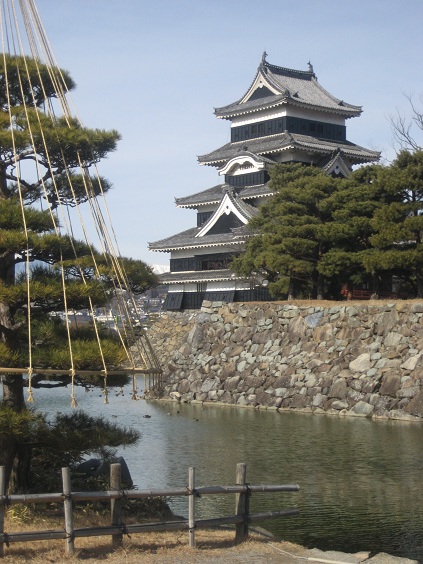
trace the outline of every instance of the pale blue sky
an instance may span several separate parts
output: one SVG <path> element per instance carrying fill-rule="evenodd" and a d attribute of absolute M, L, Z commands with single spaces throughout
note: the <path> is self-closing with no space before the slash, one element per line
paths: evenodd
<path fill-rule="evenodd" d="M 352 104 L 363 106 L 363 116 L 347 121 L 347 136 L 350 141 L 381 152 L 390 160 L 393 156 L 391 131 L 387 117 L 398 109 L 407 110 L 404 92 L 418 97 L 423 91 L 423 0 L 358 0 L 351 2 L 336 0 L 157 0 L 153 2 L 145 0 L 35 0 L 59 65 L 70 72 L 78 86 L 72 97 L 82 121 L 86 126 L 117 129 L 123 135 L 117 151 L 99 165 L 100 173 L 110 179 L 115 188 L 107 196 L 122 255 L 144 260 L 150 264 L 168 264 L 169 254 L 148 252 L 148 242 L 166 237 L 195 225 L 195 211 L 176 209 L 173 199 L 200 191 L 221 182 L 215 169 L 198 165 L 197 158 L 229 141 L 230 122 L 217 120 L 212 109 L 231 103 L 243 95 L 251 83 L 264 50 L 270 63 L 306 71 L 309 59 L 321 85 L 334 95 Z"/>

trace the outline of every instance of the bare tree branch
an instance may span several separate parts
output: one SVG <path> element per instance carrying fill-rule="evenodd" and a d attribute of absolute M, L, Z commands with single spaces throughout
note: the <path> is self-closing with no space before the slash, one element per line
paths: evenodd
<path fill-rule="evenodd" d="M 423 131 L 423 92 L 419 97 L 421 107 L 414 102 L 412 94 L 403 93 L 409 105 L 409 112 L 406 116 L 397 109 L 396 114 L 388 116 L 388 120 L 391 125 L 394 145 L 395 148 L 417 151 L 423 149 L 423 144 L 421 138 Z"/>

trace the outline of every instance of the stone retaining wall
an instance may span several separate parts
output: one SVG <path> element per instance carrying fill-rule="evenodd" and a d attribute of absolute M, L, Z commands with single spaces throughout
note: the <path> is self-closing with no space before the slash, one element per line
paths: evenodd
<path fill-rule="evenodd" d="M 384 303 L 364 302 L 324 306 L 269 303 L 238 303 L 228 304 L 204 302 L 201 310 L 165 313 L 152 327 L 149 336 L 164 369 L 164 396 L 180 401 L 220 402 L 258 408 L 285 410 L 305 410 L 314 412 L 384 418 L 420 420 L 423 416 L 423 302 Z"/>

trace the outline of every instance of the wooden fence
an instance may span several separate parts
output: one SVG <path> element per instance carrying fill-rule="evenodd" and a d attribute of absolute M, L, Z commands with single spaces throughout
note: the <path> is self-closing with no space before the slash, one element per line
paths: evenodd
<path fill-rule="evenodd" d="M 110 464 L 110 491 L 84 492 L 72 492 L 69 468 L 62 468 L 63 493 L 6 495 L 4 467 L 0 467 L 0 556 L 4 556 L 4 545 L 9 546 L 10 543 L 48 540 L 65 539 L 66 553 L 74 553 L 74 542 L 76 538 L 111 535 L 113 549 L 122 546 L 124 534 L 142 533 L 153 531 L 187 530 L 189 547 L 195 547 L 195 532 L 197 528 L 212 528 L 220 525 L 235 524 L 235 540 L 240 542 L 248 537 L 250 521 L 295 515 L 300 512 L 297 508 L 251 514 L 249 510 L 250 494 L 258 492 L 299 492 L 299 486 L 295 484 L 281 485 L 251 485 L 246 482 L 246 465 L 240 462 L 236 469 L 236 483 L 232 486 L 210 486 L 196 487 L 194 466 L 189 468 L 188 487 L 163 490 L 121 490 L 121 464 Z M 124 524 L 122 518 L 122 503 L 124 499 L 134 499 L 184 496 L 188 497 L 188 519 L 162 522 L 136 524 Z M 64 530 L 47 530 L 20 532 L 4 532 L 5 511 L 8 506 L 19 504 L 28 505 L 37 503 L 64 503 Z M 75 502 L 110 501 L 111 519 L 110 526 L 74 528 L 73 521 L 73 507 Z M 235 514 L 225 517 L 196 520 L 195 515 L 195 499 L 211 494 L 235 494 Z"/>

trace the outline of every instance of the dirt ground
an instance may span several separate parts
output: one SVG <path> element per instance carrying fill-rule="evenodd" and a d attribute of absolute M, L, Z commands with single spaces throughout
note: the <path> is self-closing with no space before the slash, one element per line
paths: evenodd
<path fill-rule="evenodd" d="M 383 553 L 373 556 L 366 552 L 353 554 L 337 552 L 322 552 L 316 549 L 307 549 L 291 543 L 278 541 L 260 535 L 252 534 L 249 540 L 240 544 L 234 543 L 234 533 L 226 531 L 196 531 L 197 545 L 195 549 L 188 547 L 188 533 L 159 533 L 137 534 L 130 538 L 125 537 L 122 548 L 113 551 L 108 537 L 76 539 L 74 556 L 66 554 L 63 541 L 55 541 L 15 544 L 5 550 L 5 554 L 1 561 L 5 563 L 17 563 L 30 562 L 34 564 L 56 563 L 58 564 L 82 562 L 93 563 L 102 562 L 134 564 L 259 564 L 268 562 L 278 564 L 301 564 L 306 562 L 337 564 L 418 564 L 417 561 L 391 556 Z"/>
<path fill-rule="evenodd" d="M 14 563 L 31 562 L 32 564 L 86 562 L 102 562 L 136 564 L 210 563 L 215 562 L 222 563 L 226 562 L 241 563 L 280 562 L 281 550 L 292 554 L 301 552 L 301 547 L 288 543 L 276 542 L 257 535 L 252 535 L 247 542 L 240 544 L 234 543 L 234 531 L 196 531 L 196 549 L 188 548 L 188 532 L 168 533 L 153 533 L 132 535 L 131 538 L 124 536 L 123 547 L 113 552 L 110 537 L 79 538 L 75 540 L 75 555 L 67 555 L 65 551 L 65 541 L 43 541 L 11 544 L 9 548 L 5 548 L 4 556 L 1 560 L 5 563 Z"/>

